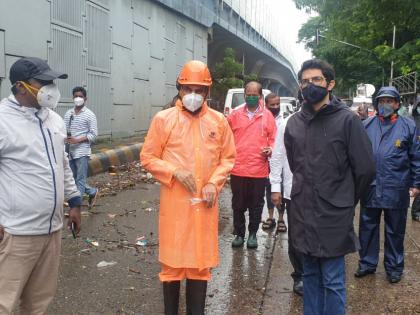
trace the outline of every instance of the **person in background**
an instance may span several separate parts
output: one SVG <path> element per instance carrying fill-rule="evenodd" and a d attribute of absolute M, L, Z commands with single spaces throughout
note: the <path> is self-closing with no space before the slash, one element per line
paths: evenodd
<path fill-rule="evenodd" d="M 19 302 L 19 314 L 45 314 L 56 292 L 60 258 L 63 221 L 63 204 L 66 199 L 70 208 L 69 212 L 68 227 L 72 229 L 75 236 L 80 230 L 81 222 L 80 206 L 81 196 L 75 184 L 66 154 L 64 150 L 66 129 L 62 118 L 54 111 L 60 99 L 60 93 L 54 82 L 55 79 L 66 79 L 68 75 L 52 70 L 46 62 L 38 58 L 29 57 L 17 60 L 11 67 L 9 76 L 12 86 L 12 95 L 0 101 L 0 280 L 0 314 L 13 314 Z"/>
<path fill-rule="evenodd" d="M 271 204 L 279 207 L 281 204 L 281 209 L 279 209 L 279 227 L 276 232 L 284 232 L 288 229 L 282 229 L 280 223 L 283 223 L 285 228 L 283 216 L 286 209 L 288 214 L 292 211 L 291 209 L 291 193 L 293 177 L 288 164 L 284 142 L 284 131 L 288 120 L 290 116 L 285 119 L 277 119 L 279 115 L 274 117 L 276 117 L 277 129 L 274 148 L 270 162 L 270 174 L 269 178 L 270 189 L 266 189 L 271 194 L 266 197 L 271 199 Z M 297 294 L 303 296 L 303 283 L 302 279 L 303 273 L 303 258 L 301 253 L 292 246 L 292 240 L 293 235 L 291 232 L 294 226 L 290 226 L 290 220 L 288 220 L 289 229 L 288 232 L 288 253 L 290 261 L 293 267 L 293 271 L 291 275 L 293 279 L 293 291 Z M 277 113 L 273 111 L 274 106 L 269 107 L 270 102 L 266 99 L 267 107 L 274 115 Z M 270 211 L 269 207 L 269 214 L 273 215 L 274 209 Z"/>
<path fill-rule="evenodd" d="M 417 133 L 418 136 L 420 136 L 420 96 L 417 96 L 417 98 L 412 110 L 412 114 L 414 121 L 416 125 Z M 412 220 L 420 222 L 420 195 L 419 195 L 414 198 L 411 209 Z"/>
<path fill-rule="evenodd" d="M 209 70 L 203 62 L 194 60 L 185 64 L 177 80 L 179 96 L 174 107 L 158 112 L 152 121 L 140 155 L 142 165 L 161 183 L 159 222 L 159 259 L 161 266 L 159 277 L 163 284 L 165 315 L 178 315 L 180 282 L 186 278 L 186 313 L 193 315 L 204 315 L 207 285 L 211 277 L 210 270 L 218 265 L 219 260 L 218 249 L 218 196 L 234 163 L 236 153 L 232 132 L 223 114 L 209 108 L 205 100 L 210 91 L 212 80 Z"/>
<path fill-rule="evenodd" d="M 280 97 L 274 93 L 270 93 L 265 97 L 265 101 L 266 107 L 273 115 L 275 119 L 278 134 L 279 126 L 283 120 L 282 115 L 280 109 Z M 262 224 L 262 229 L 267 230 L 273 229 L 276 225 L 276 221 L 274 217 L 274 209 L 275 205 L 271 202 L 271 186 L 270 181 L 271 180 L 267 179 L 266 192 L 266 197 L 268 212 L 268 217 Z M 278 222 L 277 231 L 275 232 L 280 233 L 287 232 L 287 227 L 284 221 L 285 204 L 281 203 L 277 209 L 279 217 Z"/>
<path fill-rule="evenodd" d="M 91 153 L 91 145 L 95 142 L 97 135 L 97 122 L 95 114 L 90 109 L 86 107 L 87 97 L 87 91 L 82 87 L 75 87 L 72 92 L 74 105 L 74 108 L 67 111 L 64 118 L 67 130 L 67 135 L 68 153 L 70 161 L 70 165 L 78 188 L 83 198 L 85 192 L 88 196 L 88 206 L 90 210 L 95 205 L 99 192 L 97 188 L 90 187 L 87 182 L 88 172 L 88 164 Z"/>
<path fill-rule="evenodd" d="M 246 229 L 245 224 L 245 212 L 249 210 L 249 218 L 247 248 L 254 249 L 258 247 L 257 236 L 256 236 L 261 220 L 262 213 L 264 205 L 264 196 L 269 174 L 269 164 L 268 159 L 271 155 L 275 137 L 276 129 L 276 124 L 273 115 L 264 105 L 264 100 L 262 96 L 262 85 L 255 81 L 247 83 L 244 90 L 245 96 L 245 103 L 231 113 L 227 118 L 230 126 L 233 132 L 237 154 L 234 167 L 231 174 L 232 201 L 234 232 L 236 236 L 232 243 L 232 247 L 242 247 L 244 243 Z"/>
<path fill-rule="evenodd" d="M 400 116 L 399 111 L 401 98 L 399 93 L 393 85 L 380 88 L 375 100 L 375 106 L 377 110 L 377 115 L 363 122 L 372 145 L 376 162 L 376 177 L 369 187 L 367 197 L 361 199 L 361 205 L 359 229 L 359 239 L 361 244 L 359 265 L 355 275 L 359 278 L 375 273 L 379 259 L 380 243 L 380 224 L 382 213 L 384 213 L 385 231 L 384 264 L 387 278 L 390 283 L 400 282 L 404 267 L 404 240 L 406 227 L 407 211 L 410 201 L 409 190 L 416 198 L 420 192 L 420 145 L 414 121 L 407 117 Z"/>

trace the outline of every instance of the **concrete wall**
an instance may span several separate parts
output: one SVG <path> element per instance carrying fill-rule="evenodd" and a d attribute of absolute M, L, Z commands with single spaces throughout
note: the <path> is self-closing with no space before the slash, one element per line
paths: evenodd
<path fill-rule="evenodd" d="M 151 117 L 176 94 L 175 81 L 181 67 L 186 61 L 194 58 L 207 62 L 207 26 L 196 23 L 156 1 L 143 0 L 0 0 L 0 98 L 6 97 L 10 92 L 10 83 L 7 77 L 11 65 L 19 58 L 25 56 L 36 56 L 47 60 L 52 67 L 67 72 L 70 78 L 58 81 L 63 98 L 57 110 L 62 115 L 72 106 L 71 89 L 77 85 L 85 86 L 88 91 L 88 105 L 97 115 L 100 135 L 117 137 L 133 135 L 147 130 Z"/>

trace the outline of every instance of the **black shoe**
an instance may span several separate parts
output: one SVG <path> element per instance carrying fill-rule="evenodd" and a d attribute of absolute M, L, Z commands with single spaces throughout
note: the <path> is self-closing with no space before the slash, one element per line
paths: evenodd
<path fill-rule="evenodd" d="M 364 277 L 370 274 L 375 274 L 376 271 L 374 270 L 369 270 L 365 269 L 365 270 L 360 269 L 360 266 L 354 274 L 355 277 L 360 278 Z"/>
<path fill-rule="evenodd" d="M 240 236 L 237 235 L 233 241 L 232 242 L 232 247 L 236 248 L 238 247 L 242 247 L 244 243 L 244 238 Z"/>
<path fill-rule="evenodd" d="M 413 215 L 412 218 L 413 221 L 420 221 L 420 215 Z"/>
<path fill-rule="evenodd" d="M 303 296 L 304 291 L 303 290 L 303 281 L 301 280 L 296 280 L 298 281 L 294 281 L 293 288 L 293 292 L 300 296 Z"/>
<path fill-rule="evenodd" d="M 186 279 L 186 306 L 187 310 L 186 311 L 187 315 L 204 315 L 205 305 L 207 286 L 207 281 L 202 280 L 198 280 Z"/>
<path fill-rule="evenodd" d="M 392 284 L 393 284 L 397 283 L 401 281 L 401 275 L 387 275 L 387 280 Z"/>
<path fill-rule="evenodd" d="M 164 303 L 165 315 L 178 315 L 179 303 L 180 281 L 170 281 L 166 282 L 167 281 L 163 282 L 163 287 Z"/>

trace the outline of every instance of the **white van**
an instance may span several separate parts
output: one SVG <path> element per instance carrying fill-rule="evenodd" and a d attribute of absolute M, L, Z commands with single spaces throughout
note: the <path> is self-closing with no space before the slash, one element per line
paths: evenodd
<path fill-rule="evenodd" d="M 229 89 L 226 96 L 225 103 L 224 112 L 225 116 L 229 115 L 231 112 L 233 110 L 240 105 L 245 103 L 244 90 L 244 88 L 237 88 L 235 89 Z M 271 91 L 266 89 L 263 89 L 263 95 L 264 99 L 269 93 L 270 95 Z"/>

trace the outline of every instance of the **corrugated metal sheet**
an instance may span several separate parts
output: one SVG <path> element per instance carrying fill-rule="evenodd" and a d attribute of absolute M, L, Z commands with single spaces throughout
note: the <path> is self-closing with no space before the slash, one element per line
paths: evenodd
<path fill-rule="evenodd" d="M 119 137 L 123 137 L 133 135 L 135 130 L 136 125 L 135 121 L 134 112 L 134 107 L 131 105 L 113 105 L 112 124 L 112 132 L 113 136 Z"/>
<path fill-rule="evenodd" d="M 111 43 L 111 34 L 109 18 L 109 12 L 87 1 L 86 38 L 86 45 L 88 52 L 88 67 L 93 70 L 108 72 L 110 71 Z"/>
<path fill-rule="evenodd" d="M 167 11 L 166 13 L 165 11 L 165 26 L 164 24 L 165 32 L 165 38 L 171 40 L 169 41 L 175 42 L 176 38 L 177 24 L 178 17 Z"/>
<path fill-rule="evenodd" d="M 83 40 L 81 34 L 56 25 L 51 25 L 52 40 L 49 51 L 48 60 L 51 67 L 68 74 L 68 79 L 64 80 L 57 80 L 57 84 L 61 92 L 62 97 L 61 102 L 72 102 L 72 89 L 76 86 L 82 86 L 86 85 L 86 59 L 83 50 Z"/>
<path fill-rule="evenodd" d="M 51 4 L 52 8 L 52 21 L 68 26 L 72 28 L 81 32 L 82 30 L 82 16 L 83 6 L 86 1 L 80 0 L 52 0 Z"/>
<path fill-rule="evenodd" d="M 192 51 L 194 48 L 194 36 L 196 28 L 194 24 L 193 24 L 188 21 L 185 22 L 186 31 L 185 36 L 186 34 L 185 48 Z"/>
<path fill-rule="evenodd" d="M 110 79 L 110 75 L 105 73 L 101 73 L 90 71 L 88 71 L 88 86 L 87 84 L 88 101 L 87 106 L 97 115 L 99 134 L 104 135 L 111 135 L 111 126 L 112 104 L 112 100 Z"/>
<path fill-rule="evenodd" d="M 151 109 L 150 100 L 150 81 L 139 80 L 135 79 L 134 82 L 134 106 L 135 128 L 135 132 L 143 131 L 147 130 L 149 126 L 150 122 L 150 113 Z"/>
<path fill-rule="evenodd" d="M 177 65 L 178 67 L 182 67 L 186 59 L 185 47 L 186 39 L 186 30 L 185 26 L 179 23 L 177 24 L 176 45 Z"/>
<path fill-rule="evenodd" d="M 5 53 L 17 56 L 32 56 L 47 59 L 47 43 L 50 39 L 50 2 L 46 1 L 4 0 L 0 0 L 0 29 L 6 30 L 5 43 Z"/>
<path fill-rule="evenodd" d="M 198 60 L 202 60 L 203 54 L 204 54 L 203 39 L 200 35 L 196 34 L 195 33 L 194 40 L 194 47 L 193 51 L 194 55 L 194 59 Z"/>
<path fill-rule="evenodd" d="M 134 78 L 140 78 L 138 79 L 148 80 L 150 75 L 150 43 L 149 34 L 148 30 L 138 25 L 134 24 L 133 49 L 132 47 L 133 64 Z"/>
<path fill-rule="evenodd" d="M 107 9 L 109 9 L 110 1 L 115 1 L 113 0 L 87 0 L 93 3 L 97 3 L 96 4 L 101 6 Z"/>
<path fill-rule="evenodd" d="M 133 0 L 132 7 L 133 5 L 133 19 L 134 23 L 135 23 L 142 26 L 147 29 L 151 28 L 150 27 L 150 23 L 151 15 L 153 4 L 148 0 Z"/>
<path fill-rule="evenodd" d="M 132 54 L 132 50 L 114 44 L 113 47 L 112 72 L 111 83 L 112 81 L 113 101 L 114 104 L 133 104 L 133 77 Z"/>
<path fill-rule="evenodd" d="M 11 93 L 11 84 L 9 79 L 2 79 L 1 82 L 0 99 L 1 99 L 10 95 Z M 14 62 L 16 62 L 19 58 L 20 57 L 8 56 L 6 54 L 5 58 L 6 70 L 7 77 L 9 75 L 10 69 L 10 68 Z"/>
<path fill-rule="evenodd" d="M 55 110 L 60 116 L 64 117 L 64 116 L 66 112 L 74 107 L 72 104 L 66 103 L 59 103 L 56 109 Z"/>
<path fill-rule="evenodd" d="M 132 44 L 133 26 L 133 14 L 131 6 L 131 0 L 113 0 L 110 4 L 110 9 L 112 32 L 112 42 L 125 47 L 131 48 Z"/>
<path fill-rule="evenodd" d="M 151 23 L 149 31 L 150 31 L 151 45 L 151 57 L 159 59 L 163 59 L 164 55 L 163 48 L 164 50 L 164 40 L 165 32 L 164 25 L 165 21 L 162 18 L 162 16 L 165 16 L 163 9 L 155 5 L 152 10 L 151 17 Z"/>
<path fill-rule="evenodd" d="M 163 106 L 165 103 L 165 98 L 164 91 L 165 83 L 164 64 L 163 60 L 156 59 L 151 57 L 151 72 L 150 77 L 151 87 L 150 85 L 151 91 L 151 106 Z"/>
<path fill-rule="evenodd" d="M 176 47 L 175 43 L 168 40 L 165 40 L 165 52 L 164 63 L 165 79 L 165 83 L 170 84 L 174 84 L 178 75 L 176 65 L 177 60 L 176 51 Z"/>
<path fill-rule="evenodd" d="M 6 77 L 6 71 L 5 54 L 5 44 L 4 46 L 5 40 L 5 33 L 4 31 L 0 31 L 0 78 L 2 78 Z"/>

